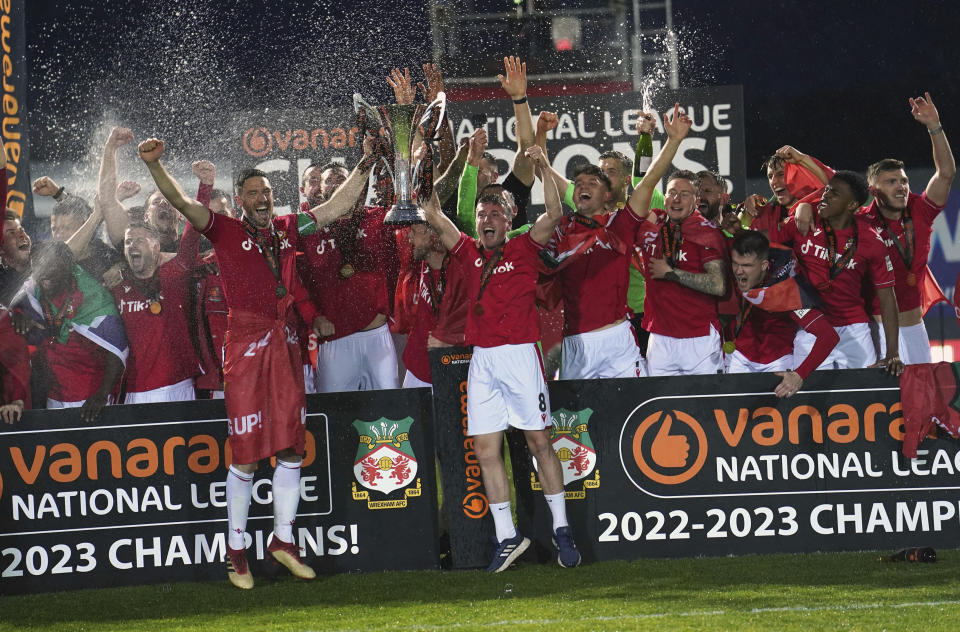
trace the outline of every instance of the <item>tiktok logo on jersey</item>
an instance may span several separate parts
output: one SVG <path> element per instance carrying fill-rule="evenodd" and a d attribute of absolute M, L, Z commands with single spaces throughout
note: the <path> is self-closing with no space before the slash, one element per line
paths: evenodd
<path fill-rule="evenodd" d="M 507 261 L 500 265 L 494 269 L 493 274 L 500 274 L 512 271 L 516 268 L 514 264 L 515 263 Z M 484 259 L 478 257 L 475 262 L 475 267 L 482 268 L 484 264 Z"/>
<path fill-rule="evenodd" d="M 151 304 L 151 301 L 143 300 L 129 300 L 121 299 L 119 302 L 118 307 L 121 314 L 126 313 L 134 313 L 148 310 Z M 158 298 L 162 299 L 162 295 Z"/>
<path fill-rule="evenodd" d="M 824 261 L 829 261 L 829 253 L 826 247 L 818 245 L 812 243 L 812 240 L 808 239 L 800 248 L 802 254 L 807 255 L 811 255 Z M 856 261 L 852 256 L 845 269 L 855 269 Z M 839 259 L 843 254 L 839 252 L 835 254 L 835 260 Z"/>
<path fill-rule="evenodd" d="M 316 253 L 320 255 L 324 254 L 328 250 L 332 252 L 336 249 L 336 243 L 334 239 L 321 239 L 316 249 Z"/>
<path fill-rule="evenodd" d="M 241 244 L 242 249 L 246 251 L 251 251 L 255 247 L 255 243 L 250 238 L 246 238 Z"/>

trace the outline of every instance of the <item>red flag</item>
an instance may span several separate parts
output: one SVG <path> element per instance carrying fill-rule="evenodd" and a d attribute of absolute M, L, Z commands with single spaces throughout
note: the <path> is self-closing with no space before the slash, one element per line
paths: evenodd
<path fill-rule="evenodd" d="M 901 401 L 904 420 L 904 435 L 902 454 L 908 458 L 916 458 L 918 445 L 931 430 L 934 424 L 939 425 L 956 438 L 960 429 L 960 399 L 957 392 L 960 379 L 960 363 L 939 362 L 941 363 L 907 365 L 900 378 Z"/>
<path fill-rule="evenodd" d="M 945 302 L 950 304 L 928 266 L 925 266 L 922 276 L 923 280 L 920 288 L 921 292 L 922 310 L 923 317 L 935 305 L 940 302 Z M 956 300 L 956 292 L 953 299 Z"/>
<path fill-rule="evenodd" d="M 793 194 L 795 198 L 801 199 L 823 187 L 825 183 L 821 182 L 817 176 L 806 168 L 798 164 L 786 163 L 784 167 L 784 171 L 785 185 L 789 192 Z M 815 158 L 811 157 L 814 162 L 823 170 L 826 175 L 828 180 L 833 177 L 835 171 Z"/>

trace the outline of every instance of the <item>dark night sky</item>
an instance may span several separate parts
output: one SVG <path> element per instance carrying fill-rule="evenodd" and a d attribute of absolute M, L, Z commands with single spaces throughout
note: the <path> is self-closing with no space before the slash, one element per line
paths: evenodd
<path fill-rule="evenodd" d="M 355 89 L 386 98 L 382 77 L 391 65 L 414 65 L 430 56 L 427 4 L 357 1 L 348 4 L 295 0 L 269 2 L 190 0 L 105 2 L 90 0 L 31 0 L 27 10 L 35 159 L 82 157 L 105 122 L 123 120 L 133 112 L 162 121 L 158 126 L 192 123 L 202 136 L 205 120 L 215 120 L 224 111 L 254 107 L 301 107 L 344 102 Z M 680 73 L 682 85 L 737 84 L 744 85 L 748 174 L 753 174 L 764 155 L 789 142 L 840 167 L 858 168 L 881 155 L 897 155 L 912 164 L 929 164 L 929 147 L 910 118 L 906 98 L 930 90 L 948 130 L 960 107 L 960 84 L 953 75 L 957 68 L 956 34 L 960 32 L 960 6 L 953 2 L 810 2 L 674 0 L 674 20 L 685 46 Z"/>

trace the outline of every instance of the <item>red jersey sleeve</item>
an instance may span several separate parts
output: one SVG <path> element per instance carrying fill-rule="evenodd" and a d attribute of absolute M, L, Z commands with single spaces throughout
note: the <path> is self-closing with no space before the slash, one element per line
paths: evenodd
<path fill-rule="evenodd" d="M 839 341 L 839 336 L 823 313 L 815 309 L 803 309 L 790 312 L 791 319 L 800 327 L 817 338 L 814 345 L 806 359 L 794 370 L 802 379 L 806 380 L 810 373 L 818 367 L 827 357 Z"/>

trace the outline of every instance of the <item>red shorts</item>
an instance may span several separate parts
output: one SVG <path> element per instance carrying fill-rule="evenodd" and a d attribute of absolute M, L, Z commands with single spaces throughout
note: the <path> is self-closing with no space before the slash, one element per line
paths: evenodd
<path fill-rule="evenodd" d="M 305 443 L 305 398 L 301 352 L 295 328 L 288 326 L 284 319 L 271 320 L 257 314 L 230 310 L 224 348 L 224 396 L 228 419 L 228 432 L 233 462 L 237 464 L 252 464 L 288 448 L 303 455 Z M 278 307 L 278 312 L 284 313 L 289 302 L 286 297 Z"/>

